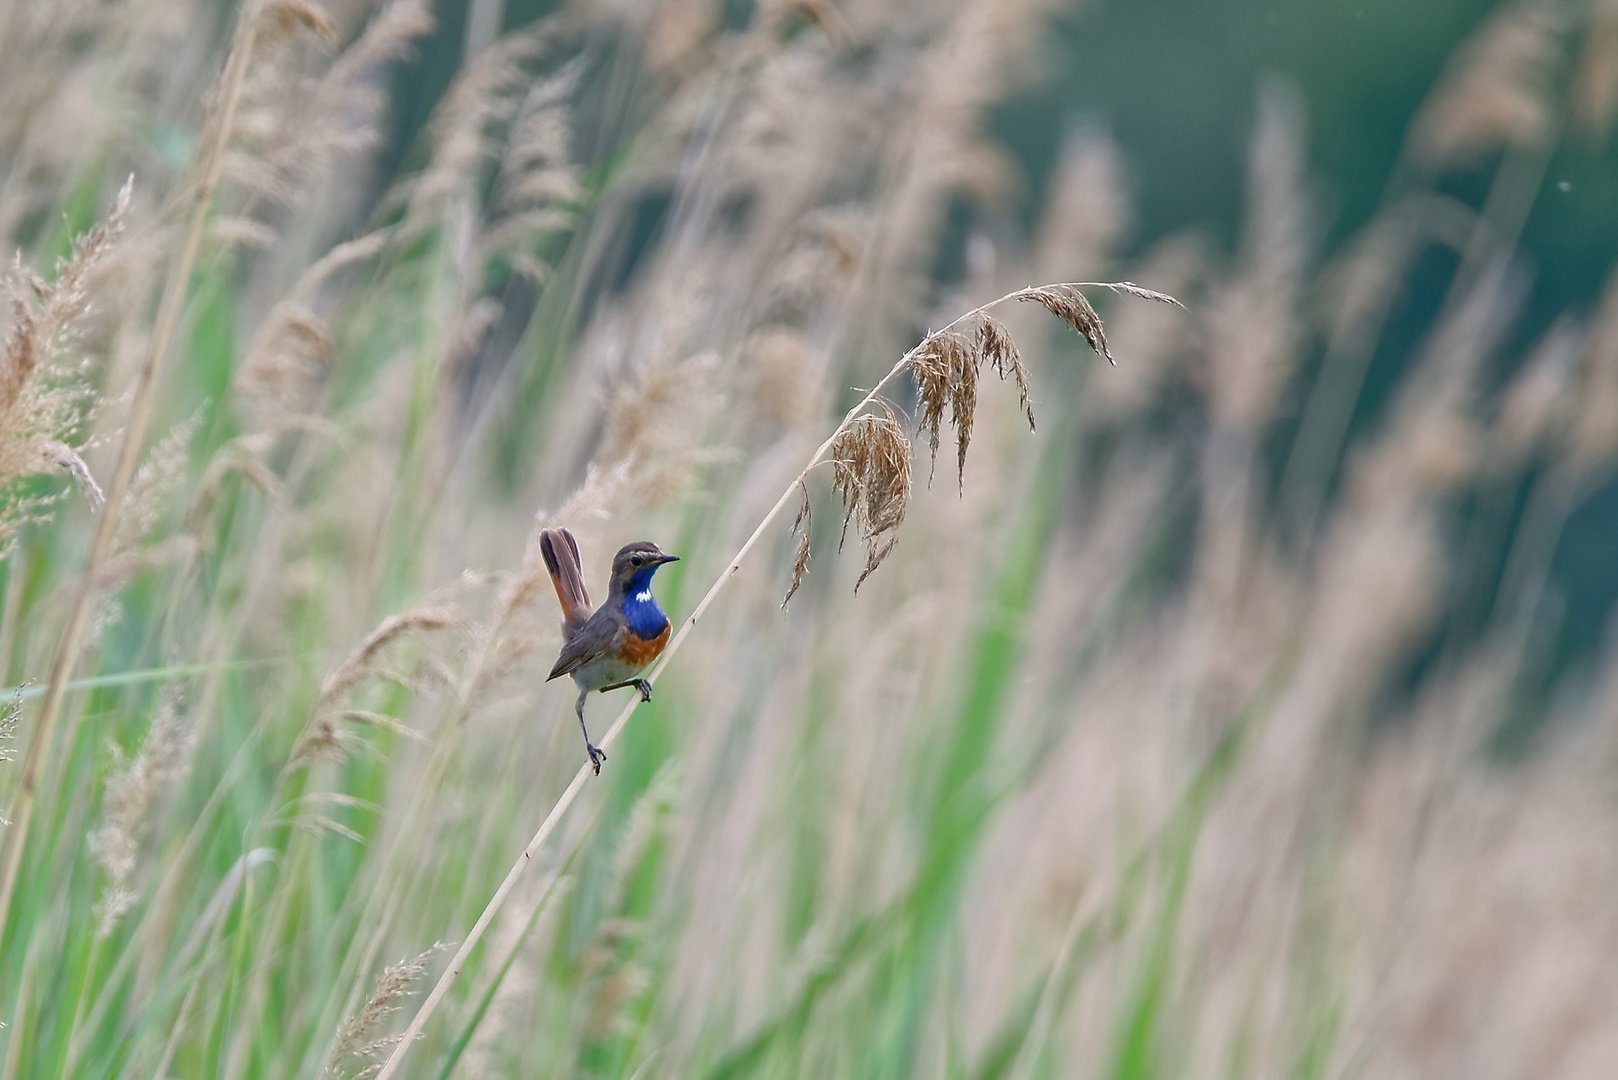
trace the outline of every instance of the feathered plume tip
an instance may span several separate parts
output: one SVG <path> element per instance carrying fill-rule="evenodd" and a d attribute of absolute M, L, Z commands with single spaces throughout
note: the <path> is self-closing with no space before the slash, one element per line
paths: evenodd
<path fill-rule="evenodd" d="M 133 177 L 122 186 L 104 220 L 74 241 L 70 255 L 55 264 L 55 280 L 48 282 L 24 267 L 19 254 L 9 273 L 0 277 L 0 303 L 10 300 L 10 326 L 0 341 L 0 488 L 20 477 L 60 468 L 72 476 L 94 510 L 103 502 L 103 493 L 73 441 L 97 399 L 83 355 L 83 342 L 94 307 L 113 279 L 133 190 Z M 0 556 L 24 522 L 43 519 L 41 508 L 56 498 L 15 497 L 0 501 Z"/>
<path fill-rule="evenodd" d="M 261 28 L 284 37 L 290 37 L 301 30 L 310 33 L 332 48 L 341 42 L 341 34 L 333 17 L 324 7 L 309 0 L 269 0 L 261 10 Z"/>
<path fill-rule="evenodd" d="M 1096 353 L 1106 358 L 1110 365 L 1116 366 L 1116 361 L 1110 351 L 1100 318 L 1077 284 L 1060 283 L 1020 290 L 1007 298 L 1025 302 L 1037 302 L 1077 331 Z M 1183 307 L 1178 300 L 1167 294 L 1144 288 L 1128 281 L 1116 283 L 1083 283 L 1092 287 L 1103 288 L 1142 299 Z"/>
<path fill-rule="evenodd" d="M 377 978 L 373 994 L 343 1026 L 339 1040 L 322 1075 L 329 1080 L 359 1080 L 376 1074 L 385 1056 L 400 1040 L 400 1035 L 377 1035 L 388 1018 L 400 1010 L 397 1002 L 414 992 L 416 983 L 429 972 L 432 960 L 437 953 L 453 948 L 453 943 L 437 943 L 414 958 L 406 958 L 384 968 Z"/>
<path fill-rule="evenodd" d="M 927 435 L 934 468 L 946 408 L 957 435 L 958 484 L 964 484 L 964 463 L 971 437 L 979 373 L 985 361 L 990 364 L 1003 381 L 1009 378 L 1017 383 L 1021 406 L 1033 431 L 1035 425 L 1026 370 L 1015 345 L 1004 325 L 986 313 L 978 312 L 966 320 L 929 335 L 909 356 L 909 367 L 918 388 L 918 432 Z"/>
<path fill-rule="evenodd" d="M 339 698 L 349 689 L 371 677 L 382 677 L 409 687 L 418 681 L 382 667 L 379 656 L 387 646 L 405 637 L 425 632 L 459 630 L 462 624 L 454 611 L 446 608 L 423 607 L 386 617 L 324 682 L 311 719 L 294 744 L 288 768 L 301 768 L 320 762 L 340 762 L 357 743 L 354 733 L 341 725 L 345 722 L 386 728 L 420 743 L 420 735 L 392 717 L 363 710 L 342 708 Z"/>
<path fill-rule="evenodd" d="M 846 510 L 839 546 L 841 550 L 851 524 L 856 525 L 867 550 L 867 566 L 856 583 L 856 591 L 892 550 L 897 541 L 896 530 L 903 520 L 911 494 L 911 444 L 891 409 L 883 402 L 881 415 L 869 414 L 857 417 L 840 431 L 830 449 L 835 472 L 834 490 L 841 498 Z"/>

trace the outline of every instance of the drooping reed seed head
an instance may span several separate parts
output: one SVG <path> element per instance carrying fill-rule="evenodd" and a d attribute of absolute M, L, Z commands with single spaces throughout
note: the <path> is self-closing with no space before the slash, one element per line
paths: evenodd
<path fill-rule="evenodd" d="M 830 451 L 835 471 L 834 490 L 844 502 L 845 519 L 839 545 L 840 551 L 850 525 L 856 525 L 867 552 L 867 564 L 856 584 L 856 590 L 891 552 L 897 540 L 896 530 L 903 521 L 911 493 L 911 445 L 891 408 L 882 402 L 882 413 L 855 417 L 836 437 Z"/>

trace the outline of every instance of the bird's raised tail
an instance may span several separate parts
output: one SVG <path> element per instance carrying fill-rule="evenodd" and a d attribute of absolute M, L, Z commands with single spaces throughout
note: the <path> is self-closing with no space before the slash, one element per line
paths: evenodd
<path fill-rule="evenodd" d="M 580 558 L 576 541 L 570 531 L 564 528 L 547 529 L 541 531 L 540 548 L 561 605 L 563 616 L 562 628 L 565 639 L 569 639 L 590 617 L 592 609 L 582 575 Z"/>

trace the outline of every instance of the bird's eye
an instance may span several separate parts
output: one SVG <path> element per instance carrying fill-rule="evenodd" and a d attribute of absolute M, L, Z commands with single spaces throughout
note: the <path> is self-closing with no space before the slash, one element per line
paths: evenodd
<path fill-rule="evenodd" d="M 643 558 L 639 555 L 633 555 L 630 560 L 633 566 L 640 567 L 643 563 Z"/>

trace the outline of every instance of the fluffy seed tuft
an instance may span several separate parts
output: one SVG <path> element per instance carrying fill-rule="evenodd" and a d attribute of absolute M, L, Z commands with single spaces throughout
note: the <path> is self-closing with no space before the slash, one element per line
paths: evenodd
<path fill-rule="evenodd" d="M 438 630 L 456 627 L 460 623 L 454 612 L 438 608 L 422 608 L 387 617 L 360 644 L 322 686 L 320 701 L 322 705 L 330 703 L 344 690 L 358 682 L 373 670 L 375 657 L 386 645 L 410 632 L 422 630 Z"/>
<path fill-rule="evenodd" d="M 69 473 L 78 485 L 92 509 L 99 509 L 105 502 L 104 492 L 93 476 L 87 464 L 79 454 L 64 443 L 52 439 L 39 444 L 39 451 L 47 462 L 57 465 Z"/>
<path fill-rule="evenodd" d="M 977 335 L 977 348 L 980 355 L 993 366 L 1002 381 L 1010 378 L 1016 383 L 1020 397 L 1020 405 L 1028 420 L 1031 432 L 1036 429 L 1026 369 L 1013 340 L 1002 323 L 985 314 L 981 317 Z"/>
<path fill-rule="evenodd" d="M 911 444 L 890 407 L 883 403 L 881 415 L 871 414 L 855 417 L 836 437 L 830 451 L 835 471 L 834 490 L 842 499 L 845 509 L 845 519 L 839 546 L 840 551 L 851 524 L 856 525 L 866 546 L 867 564 L 855 586 L 856 590 L 891 552 L 897 541 L 896 531 L 905 516 L 911 492 Z"/>
<path fill-rule="evenodd" d="M 164 692 L 144 741 L 133 759 L 127 761 L 113 748 L 118 767 L 105 781 L 102 825 L 88 836 L 88 848 L 107 879 L 95 910 L 99 937 L 112 932 L 119 918 L 137 902 L 136 880 L 145 828 L 164 792 L 172 788 L 189 767 L 196 739 L 195 727 L 182 709 L 178 694 L 172 687 Z"/>
<path fill-rule="evenodd" d="M 1100 318 L 1088 300 L 1078 288 L 1069 284 L 1056 284 L 1022 290 L 1014 295 L 1017 300 L 1024 302 L 1037 302 L 1068 324 L 1085 339 L 1093 351 L 1105 358 L 1109 364 L 1116 365 L 1115 359 L 1110 352 Z"/>
<path fill-rule="evenodd" d="M 262 11 L 265 22 L 283 35 L 289 37 L 301 29 L 312 33 L 331 47 L 340 43 L 341 36 L 335 21 L 323 7 L 308 0 L 269 0 Z"/>
<path fill-rule="evenodd" d="M 450 944 L 436 943 L 419 955 L 385 967 L 379 975 L 372 995 L 360 1009 L 342 1028 L 342 1034 L 322 1077 L 355 1080 L 375 1074 L 386 1052 L 398 1043 L 400 1035 L 371 1038 L 385 1020 L 399 1010 L 398 1001 L 412 993 L 416 982 L 427 974 L 432 957 L 438 952 L 450 948 Z"/>
<path fill-rule="evenodd" d="M 27 684 L 16 689 L 12 697 L 0 710 L 0 765 L 14 760 L 16 754 L 14 743 L 22 711 L 22 693 Z M 4 818 L 0 818 L 0 824 L 9 824 Z"/>
<path fill-rule="evenodd" d="M 94 505 L 101 493 L 72 440 L 95 400 L 82 347 L 92 311 L 116 261 L 118 244 L 132 196 L 132 182 L 124 184 L 105 219 L 74 242 L 70 255 L 56 264 L 54 281 L 47 282 L 15 260 L 4 286 L 11 305 L 11 324 L 0 345 L 0 484 L 59 467 L 69 472 Z M 40 508 L 55 498 L 13 498 L 0 501 L 0 553 L 4 552 L 21 524 L 41 518 Z"/>
<path fill-rule="evenodd" d="M 357 736 L 340 726 L 344 721 L 388 728 L 413 739 L 421 738 L 395 719 L 360 710 L 336 708 L 336 702 L 345 691 L 369 677 L 389 675 L 377 663 L 378 654 L 391 643 L 411 633 L 459 628 L 461 624 L 454 612 L 443 608 L 420 608 L 385 618 L 325 681 L 312 719 L 295 742 L 289 763 L 289 768 L 300 768 L 320 762 L 342 761 L 358 743 Z"/>
<path fill-rule="evenodd" d="M 928 478 L 932 479 L 946 408 L 950 424 L 956 429 L 958 485 L 964 484 L 964 464 L 972 433 L 979 375 L 984 362 L 989 363 L 1002 380 L 1014 379 L 1020 393 L 1020 403 L 1032 430 L 1035 424 L 1026 369 L 1007 329 L 997 320 L 980 310 L 963 322 L 930 334 L 909 356 L 909 368 L 918 385 L 918 432 L 927 435 L 932 464 Z"/>

